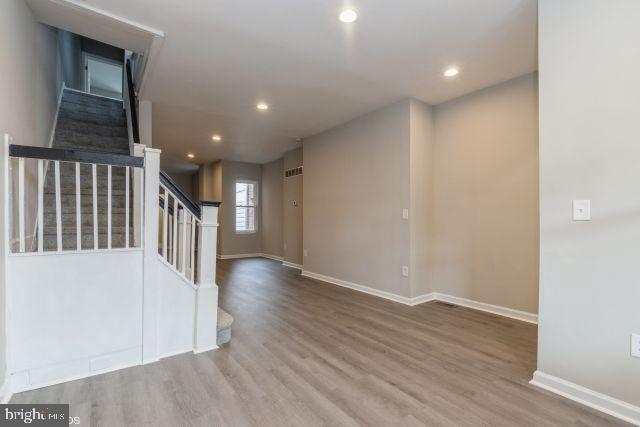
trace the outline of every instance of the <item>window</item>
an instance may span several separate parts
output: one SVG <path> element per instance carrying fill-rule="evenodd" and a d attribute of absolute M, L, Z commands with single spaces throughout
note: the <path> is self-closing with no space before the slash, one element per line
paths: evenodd
<path fill-rule="evenodd" d="M 248 181 L 236 181 L 235 187 L 236 191 L 236 233 L 252 233 L 256 231 L 257 188 L 256 182 Z"/>

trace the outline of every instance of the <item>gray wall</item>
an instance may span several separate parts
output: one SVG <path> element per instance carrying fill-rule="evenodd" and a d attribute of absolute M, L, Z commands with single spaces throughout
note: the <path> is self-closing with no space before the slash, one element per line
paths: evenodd
<path fill-rule="evenodd" d="M 261 211 L 262 195 L 260 190 L 262 177 L 262 165 L 258 164 L 228 161 L 221 161 L 222 189 L 222 200 L 219 232 L 221 247 L 219 251 L 221 255 L 232 255 L 261 253 Z M 236 234 L 235 229 L 235 184 L 236 180 L 251 180 L 257 182 L 258 200 L 258 208 L 256 214 L 257 229 L 255 233 L 245 234 Z"/>
<path fill-rule="evenodd" d="M 63 79 L 67 87 L 79 90 L 83 90 L 83 76 L 81 52 L 81 40 L 80 36 L 74 34 L 63 30 L 58 30 L 58 47 L 63 76 Z"/>
<path fill-rule="evenodd" d="M 186 195 L 193 201 L 197 201 L 196 195 L 197 195 L 194 191 L 197 186 L 198 175 L 195 173 L 186 173 L 166 172 L 169 176 Z"/>
<path fill-rule="evenodd" d="M 283 260 L 295 264 L 302 265 L 303 261 L 303 207 L 304 203 L 303 198 L 303 176 L 297 175 L 283 179 Z M 295 168 L 303 165 L 303 147 L 285 153 L 284 158 L 284 170 Z"/>
<path fill-rule="evenodd" d="M 26 4 L 21 0 L 7 0 L 2 2 L 0 9 L 0 67 L 3 71 L 0 87 L 0 134 L 8 133 L 12 135 L 16 144 L 45 146 L 48 144 L 56 108 L 58 91 L 61 84 L 61 73 L 57 58 L 57 31 L 35 22 Z M 0 318 L 0 386 L 4 382 L 6 373 L 6 328 L 4 314 Z M 0 313 L 5 313 L 5 285 L 4 245 L 0 245 Z M 35 181 L 32 174 L 26 174 L 27 185 Z M 4 230 L 0 230 L 0 240 L 5 241 Z M 0 169 L 4 167 L 5 158 L 0 158 Z M 0 212 L 0 223 L 4 223 L 4 212 Z M 0 170 L 0 185 L 5 185 L 1 181 L 5 174 Z"/>
<path fill-rule="evenodd" d="M 262 165 L 261 218 L 261 248 L 262 253 L 278 257 L 283 257 L 283 177 L 284 161 L 282 158 L 266 164 Z"/>
<path fill-rule="evenodd" d="M 538 150 L 537 83 L 535 75 L 528 75 L 457 99 L 435 107 L 434 210 L 434 235 L 431 269 L 438 292 L 537 314 L 538 274 Z"/>
<path fill-rule="evenodd" d="M 638 264 L 640 249 L 640 124 L 640 2 L 633 0 L 602 1 L 598 0 L 541 0 L 539 6 L 540 168 L 540 213 L 541 239 L 540 262 L 540 313 L 538 366 L 539 370 L 638 406 L 640 402 L 640 359 L 630 357 L 630 333 L 640 333 L 640 271 Z M 591 199 L 591 222 L 572 222 L 572 199 Z"/>
<path fill-rule="evenodd" d="M 422 102 L 411 99 L 410 104 L 410 209 L 409 213 L 410 235 L 410 276 L 411 296 L 415 297 L 433 292 L 437 289 L 432 277 L 432 265 L 431 254 L 434 240 L 433 221 L 434 155 L 435 133 L 432 107 Z"/>
<path fill-rule="evenodd" d="M 401 275 L 401 265 L 409 265 L 409 223 L 402 220 L 402 208 L 409 208 L 410 179 L 409 174 L 409 99 L 358 118 L 338 127 L 304 141 L 304 246 L 308 251 L 308 256 L 304 258 L 304 269 L 313 272 L 409 297 L 409 280 Z"/>

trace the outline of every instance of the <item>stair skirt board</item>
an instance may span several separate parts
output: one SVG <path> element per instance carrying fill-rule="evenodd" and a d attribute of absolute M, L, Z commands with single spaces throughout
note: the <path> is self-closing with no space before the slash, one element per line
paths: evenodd
<path fill-rule="evenodd" d="M 358 291 L 406 305 L 413 306 L 432 301 L 439 301 L 477 310 L 530 323 L 537 324 L 538 318 L 537 314 L 522 311 L 500 306 L 485 303 L 436 292 L 429 293 L 413 297 L 408 297 L 395 294 L 355 283 L 316 273 L 306 270 L 302 270 L 301 275 L 318 281 L 336 285 Z"/>

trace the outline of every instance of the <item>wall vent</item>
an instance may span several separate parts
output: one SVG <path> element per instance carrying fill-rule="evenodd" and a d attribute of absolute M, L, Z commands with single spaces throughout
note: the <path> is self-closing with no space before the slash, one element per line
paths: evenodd
<path fill-rule="evenodd" d="M 300 175 L 304 174 L 303 173 L 303 167 L 301 166 L 291 169 L 287 170 L 286 169 L 284 175 L 286 179 L 287 178 L 288 178 Z"/>

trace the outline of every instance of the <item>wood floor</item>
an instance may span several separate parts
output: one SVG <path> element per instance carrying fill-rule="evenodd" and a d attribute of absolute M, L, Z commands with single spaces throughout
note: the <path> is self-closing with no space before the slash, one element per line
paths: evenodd
<path fill-rule="evenodd" d="M 221 349 L 197 355 L 183 354 L 154 363 L 15 395 L 11 403 L 71 403 L 71 414 L 81 417 L 82 425 L 177 425 L 281 426 L 285 425 L 456 426 L 498 425 L 503 426 L 595 426 L 627 424 L 527 384 L 535 368 L 536 326 L 468 309 L 435 302 L 410 307 L 302 277 L 295 271 L 265 258 L 219 261 L 218 283 L 221 289 L 221 306 L 235 317 L 231 342 Z"/>

